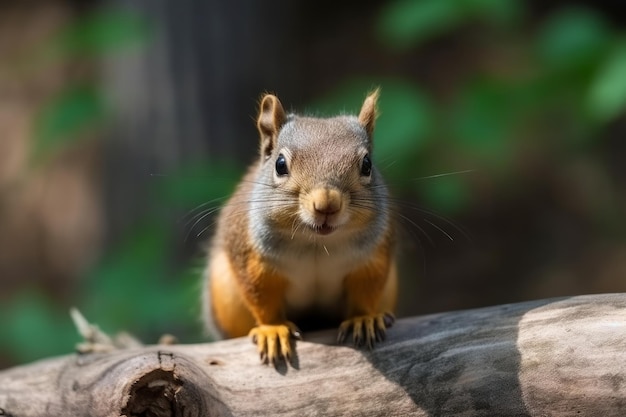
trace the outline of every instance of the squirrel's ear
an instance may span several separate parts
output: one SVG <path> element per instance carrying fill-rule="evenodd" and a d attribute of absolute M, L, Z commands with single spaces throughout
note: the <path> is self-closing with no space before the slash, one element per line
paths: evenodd
<path fill-rule="evenodd" d="M 265 94 L 261 100 L 257 122 L 257 126 L 260 136 L 261 141 L 260 145 L 261 149 L 261 154 L 266 157 L 270 155 L 276 144 L 278 134 L 286 119 L 285 113 L 279 100 L 276 96 L 269 94 Z"/>
<path fill-rule="evenodd" d="M 358 117 L 359 122 L 365 129 L 367 133 L 370 137 L 372 136 L 375 124 L 375 120 L 378 114 L 377 105 L 377 101 L 379 97 L 380 93 L 380 89 L 376 88 L 375 90 L 369 93 L 364 101 Z"/>

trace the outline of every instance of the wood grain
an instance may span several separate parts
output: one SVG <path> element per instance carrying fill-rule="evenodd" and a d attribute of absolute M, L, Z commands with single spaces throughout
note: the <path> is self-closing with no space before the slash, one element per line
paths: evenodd
<path fill-rule="evenodd" d="M 312 334 L 297 345 L 298 355 L 292 365 L 275 368 L 260 365 L 253 345 L 245 338 L 200 345 L 153 346 L 93 354 L 76 354 L 44 360 L 0 372 L 0 415 L 17 417 L 44 416 L 169 416 L 246 415 L 304 416 L 308 415 L 441 416 L 626 416 L 626 294 L 606 294 L 544 300 L 402 319 L 389 331 L 387 341 L 368 352 L 334 344 L 335 331 Z"/>

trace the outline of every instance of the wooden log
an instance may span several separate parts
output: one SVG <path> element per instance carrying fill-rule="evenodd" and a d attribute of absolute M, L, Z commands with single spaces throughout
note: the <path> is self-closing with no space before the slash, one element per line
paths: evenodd
<path fill-rule="evenodd" d="M 102 353 L 76 354 L 41 361 L 0 372 L 0 416 L 164 416 L 251 415 L 302 416 L 310 415 L 521 416 L 626 416 L 626 294 L 606 294 L 544 300 L 402 319 L 389 331 L 387 340 L 370 352 L 334 344 L 335 331 L 316 333 L 297 345 L 297 355 L 292 366 L 269 367 L 260 364 L 254 346 L 246 338 L 196 345 L 150 346 Z"/>

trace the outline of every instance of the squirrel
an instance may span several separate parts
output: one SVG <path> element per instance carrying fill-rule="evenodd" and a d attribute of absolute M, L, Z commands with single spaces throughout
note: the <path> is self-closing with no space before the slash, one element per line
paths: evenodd
<path fill-rule="evenodd" d="M 257 347 L 262 362 L 275 364 L 281 360 L 290 360 L 295 352 L 295 339 L 301 339 L 300 330 L 294 322 L 307 317 L 313 322 L 329 317 L 339 323 L 338 342 L 343 343 L 351 331 L 355 345 L 370 347 L 384 339 L 386 330 L 393 324 L 397 292 L 397 275 L 395 257 L 395 241 L 387 187 L 372 161 L 373 136 L 379 93 L 378 88 L 367 95 L 357 116 L 343 115 L 330 118 L 307 117 L 294 114 L 286 114 L 279 99 L 271 94 L 265 94 L 260 102 L 257 124 L 260 140 L 259 158 L 250 168 L 220 212 L 215 233 L 210 244 L 208 264 L 204 272 L 203 315 L 208 328 L 216 329 L 221 336 L 231 338 L 249 335 Z"/>

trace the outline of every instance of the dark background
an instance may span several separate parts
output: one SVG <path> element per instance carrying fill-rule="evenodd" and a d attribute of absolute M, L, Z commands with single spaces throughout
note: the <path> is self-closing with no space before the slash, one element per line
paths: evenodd
<path fill-rule="evenodd" d="M 626 291 L 626 116 L 626 36 L 623 7 L 616 1 L 411 0 L 330 2 L 162 0 L 124 1 L 13 1 L 0 3 L 0 367 L 71 351 L 78 338 L 67 313 L 73 305 L 108 332 L 127 330 L 151 344 L 163 333 L 174 333 L 183 342 L 204 341 L 199 318 L 199 278 L 203 265 L 203 246 L 211 234 L 213 218 L 201 210 L 219 206 L 219 200 L 194 210 L 200 204 L 228 195 L 258 148 L 254 120 L 258 97 L 267 90 L 278 94 L 286 108 L 317 115 L 356 111 L 369 88 L 382 87 L 374 157 L 392 189 L 400 225 L 402 278 L 400 315 L 411 315 L 557 296 Z M 440 177 L 431 176 L 468 170 L 472 171 Z"/>

